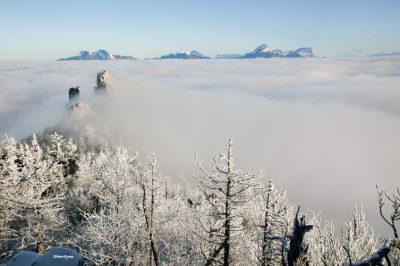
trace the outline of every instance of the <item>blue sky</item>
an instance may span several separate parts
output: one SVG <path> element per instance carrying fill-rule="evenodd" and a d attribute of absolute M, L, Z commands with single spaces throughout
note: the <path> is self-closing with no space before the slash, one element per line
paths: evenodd
<path fill-rule="evenodd" d="M 361 48 L 366 53 L 400 50 L 400 1 L 396 0 L 291 0 L 268 1 L 264 0 L 223 1 L 211 0 L 191 1 L 187 0 L 133 1 L 124 0 L 106 1 L 98 0 L 94 1 L 14 0 L 0 0 L 0 60 L 49 60 L 75 55 L 81 50 L 89 50 L 106 49 L 116 54 L 131 55 L 139 58 L 156 57 L 169 52 L 184 50 L 197 50 L 210 56 L 220 53 L 242 53 L 252 50 L 261 43 L 265 43 L 271 47 L 286 50 L 310 45 L 318 56 L 330 56 Z"/>

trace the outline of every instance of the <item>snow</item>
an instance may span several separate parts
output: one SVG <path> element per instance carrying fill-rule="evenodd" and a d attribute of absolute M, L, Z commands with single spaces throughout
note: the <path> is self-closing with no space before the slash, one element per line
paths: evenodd
<path fill-rule="evenodd" d="M 94 58 L 92 59 L 109 60 L 115 60 L 115 59 L 114 55 L 105 50 L 98 50 L 98 51 L 91 53 L 91 56 Z"/>

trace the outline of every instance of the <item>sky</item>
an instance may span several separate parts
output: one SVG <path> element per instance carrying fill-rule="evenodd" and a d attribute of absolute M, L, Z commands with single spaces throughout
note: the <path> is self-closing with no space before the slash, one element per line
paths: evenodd
<path fill-rule="evenodd" d="M 170 52 L 197 50 L 209 56 L 226 53 L 245 53 L 264 43 L 275 49 L 289 50 L 301 47 L 312 47 L 317 56 L 332 56 L 360 49 L 368 54 L 400 50 L 400 0 L 339 0 L 331 1 L 309 0 L 282 0 L 278 1 L 256 0 L 237 1 L 213 0 L 191 1 L 187 0 L 149 1 L 118 1 L 88 0 L 84 1 L 72 0 L 64 1 L 42 0 L 0 0 L 0 60 L 53 60 L 78 54 L 82 50 L 90 50 L 105 49 L 115 54 L 129 55 L 140 58 L 153 58 Z"/>

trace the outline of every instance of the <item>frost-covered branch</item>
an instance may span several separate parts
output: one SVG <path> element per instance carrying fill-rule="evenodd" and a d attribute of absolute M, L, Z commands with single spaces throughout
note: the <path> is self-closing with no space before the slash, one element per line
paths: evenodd
<path fill-rule="evenodd" d="M 382 218 L 391 228 L 396 239 L 399 238 L 398 231 L 397 232 L 396 222 L 400 221 L 400 191 L 398 187 L 397 190 L 397 194 L 394 194 L 391 196 L 388 195 L 387 191 L 383 191 L 379 190 L 379 188 L 377 184 L 376 186 L 378 194 L 378 201 L 379 211 Z M 392 212 L 390 215 L 390 219 L 386 217 L 383 212 L 383 208 L 385 204 L 385 199 L 391 203 L 392 208 Z"/>

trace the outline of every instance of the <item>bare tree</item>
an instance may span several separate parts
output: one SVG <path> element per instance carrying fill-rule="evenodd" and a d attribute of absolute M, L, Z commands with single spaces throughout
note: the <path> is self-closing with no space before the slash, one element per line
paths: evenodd
<path fill-rule="evenodd" d="M 376 185 L 378 193 L 378 199 L 379 211 L 382 218 L 390 227 L 392 229 L 394 236 L 394 238 L 398 239 L 399 238 L 397 229 L 396 224 L 396 222 L 400 221 L 400 191 L 398 187 L 396 192 L 398 192 L 392 195 L 388 195 L 387 191 L 380 191 L 378 185 Z M 389 219 L 384 213 L 383 208 L 385 204 L 385 200 L 388 201 L 392 208 L 392 211 L 389 217 Z"/>
<path fill-rule="evenodd" d="M 383 220 L 390 228 L 393 232 L 394 239 L 392 241 L 391 251 L 390 252 L 387 259 L 394 263 L 394 265 L 400 264 L 400 249 L 398 244 L 400 240 L 398 235 L 397 226 L 400 220 L 400 189 L 397 187 L 396 192 L 391 195 L 388 194 L 387 191 L 383 191 L 379 189 L 378 185 L 376 185 L 377 190 L 378 194 L 378 201 L 379 213 Z M 389 215 L 385 214 L 384 210 L 384 206 L 387 202 L 391 206 L 391 210 Z"/>

